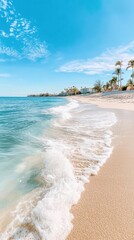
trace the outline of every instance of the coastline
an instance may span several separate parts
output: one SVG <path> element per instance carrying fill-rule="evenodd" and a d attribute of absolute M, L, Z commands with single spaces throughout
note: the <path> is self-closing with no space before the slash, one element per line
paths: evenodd
<path fill-rule="evenodd" d="M 118 120 L 117 124 L 113 127 L 113 143 L 114 149 L 110 157 L 101 169 L 97 176 L 90 177 L 90 183 L 85 185 L 85 191 L 83 192 L 79 203 L 72 208 L 72 212 L 74 216 L 73 223 L 73 229 L 69 236 L 68 236 L 67 240 L 90 240 L 88 239 L 95 240 L 127 240 L 133 239 L 134 235 L 134 217 L 133 219 L 134 211 L 134 204 L 133 206 L 134 198 L 134 176 L 133 174 L 134 164 L 133 160 L 134 152 L 133 144 L 134 140 L 134 130 L 133 126 L 134 114 L 134 105 L 130 103 L 109 102 L 105 100 L 100 101 L 97 99 L 93 99 L 93 102 L 90 97 L 78 96 L 72 98 L 85 103 L 93 103 L 97 105 L 102 108 L 106 108 L 110 111 L 114 112 L 117 116 Z M 125 110 L 128 109 L 129 111 Z"/>
<path fill-rule="evenodd" d="M 105 173 L 103 169 L 109 164 L 105 163 L 112 151 L 111 139 L 112 141 L 111 127 L 115 131 L 114 144 L 116 147 L 120 143 L 119 134 L 126 127 L 126 118 L 134 120 L 134 112 L 130 111 L 105 110 L 88 103 L 89 99 L 85 101 L 85 97 L 81 96 L 75 101 L 70 101 L 64 105 L 55 106 L 45 111 L 45 114 L 52 114 L 53 118 L 52 125 L 45 132 L 43 139 L 48 144 L 44 154 L 43 178 L 48 181 L 48 192 L 45 187 L 43 196 L 42 188 L 40 197 L 37 193 L 37 203 L 35 198 L 30 196 L 28 201 L 26 199 L 26 206 L 22 204 L 17 210 L 17 215 L 15 214 L 11 225 L 7 229 L 1 237 L 1 239 L 32 239 L 67 239 L 72 240 L 89 239 L 98 240 L 98 237 L 94 236 L 97 232 L 98 226 L 104 225 L 104 228 L 108 222 L 106 217 L 107 203 L 103 206 L 103 201 L 100 206 L 100 199 L 104 200 L 103 193 L 107 200 L 107 194 L 106 187 L 100 182 L 107 184 L 109 176 L 109 172 L 112 168 Z M 114 111 L 119 118 L 119 123 L 113 127 L 116 122 L 116 117 Z M 74 215 L 73 221 L 74 227 L 69 237 L 67 237 L 72 228 L 72 221 Z M 108 239 L 103 233 L 99 240 Z M 1 228 L 5 228 L 8 223 L 2 222 Z M 114 193 L 114 189 L 110 186 L 110 194 Z M 38 231 L 38 227 L 44 228 L 40 234 Z M 109 234 L 115 239 L 108 228 L 107 234 Z M 128 122 L 131 127 L 126 129 L 130 131 L 133 126 Z M 98 213 L 104 213 L 100 219 Z M 124 118 L 124 125 L 120 124 Z M 110 196 L 114 204 L 115 199 Z M 20 220 L 16 219 L 19 213 Z M 21 207 L 26 210 L 21 212 Z M 55 224 L 60 227 L 55 229 Z M 90 176 L 90 184 L 87 184 Z M 28 206 L 27 201 L 32 203 Z M 98 181 L 101 172 L 102 176 Z M 85 186 L 87 191 L 83 191 Z M 83 200 L 84 195 L 84 205 L 82 205 Z M 111 201 L 109 205 L 112 209 Z M 124 136 L 128 135 L 126 131 Z M 125 170 L 128 167 L 126 163 Z M 111 181 L 113 187 L 113 178 Z M 132 152 L 133 147 L 130 145 Z M 111 164 L 114 164 L 112 159 Z M 101 167 L 104 163 L 104 168 Z M 130 169 L 133 170 L 133 165 Z M 35 206 L 31 201 L 34 201 Z M 123 140 L 124 135 L 121 136 Z M 121 202 L 119 197 L 119 204 Z M 48 228 L 45 226 L 49 226 L 49 231 Z M 98 176 L 95 176 L 99 172 Z M 81 192 L 83 192 L 81 198 Z M 70 211 L 72 208 L 72 214 Z M 125 155 L 124 153 L 122 159 Z"/>
<path fill-rule="evenodd" d="M 88 103 L 96 105 L 101 108 L 114 109 L 127 110 L 134 111 L 134 93 L 123 93 L 121 94 L 115 94 L 107 96 L 102 96 L 101 94 L 85 95 L 81 95 L 71 96 L 71 98 L 83 103 Z"/>

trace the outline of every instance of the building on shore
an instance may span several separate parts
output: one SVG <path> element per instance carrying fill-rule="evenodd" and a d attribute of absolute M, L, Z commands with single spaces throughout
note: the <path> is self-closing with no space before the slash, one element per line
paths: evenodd
<path fill-rule="evenodd" d="M 80 89 L 81 94 L 93 93 L 93 89 L 90 87 L 85 87 Z"/>

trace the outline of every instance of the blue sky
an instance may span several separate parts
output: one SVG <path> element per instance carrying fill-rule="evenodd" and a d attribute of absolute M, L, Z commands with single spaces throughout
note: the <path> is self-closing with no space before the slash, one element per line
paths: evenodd
<path fill-rule="evenodd" d="M 78 87 L 85 86 L 93 86 L 95 80 L 101 79 L 104 83 L 111 79 L 114 68 L 114 63 L 118 60 L 123 60 L 124 66 L 124 84 L 130 76 L 130 71 L 126 72 L 125 69 L 129 60 L 134 58 L 134 34 L 133 27 L 134 17 L 133 13 L 134 9 L 134 1 L 120 0 L 54 0 L 0 0 L 0 96 L 9 96 L 26 95 L 31 93 L 50 92 L 58 92 L 67 87 L 74 85 Z"/>

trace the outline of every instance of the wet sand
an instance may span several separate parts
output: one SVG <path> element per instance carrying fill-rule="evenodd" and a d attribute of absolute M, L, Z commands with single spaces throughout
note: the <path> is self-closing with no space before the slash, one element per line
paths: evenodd
<path fill-rule="evenodd" d="M 113 152 L 111 156 L 104 165 L 101 169 L 97 176 L 92 176 L 90 179 L 90 183 L 85 186 L 85 190 L 82 194 L 81 198 L 78 204 L 74 206 L 72 210 L 74 217 L 73 224 L 74 226 L 72 231 L 66 240 L 134 240 L 134 111 L 110 109 L 115 112 L 118 119 L 117 124 L 113 128 L 113 144 L 114 148 Z M 82 96 L 76 97 L 78 101 L 91 102 L 88 98 L 82 100 Z M 105 107 L 99 102 L 97 105 L 104 107 L 112 108 L 111 103 L 107 103 Z M 129 110 L 134 110 L 134 105 L 130 103 Z M 116 104 L 116 108 L 120 109 L 119 104 Z M 121 108 L 123 109 L 123 103 L 121 103 L 122 107 Z"/>

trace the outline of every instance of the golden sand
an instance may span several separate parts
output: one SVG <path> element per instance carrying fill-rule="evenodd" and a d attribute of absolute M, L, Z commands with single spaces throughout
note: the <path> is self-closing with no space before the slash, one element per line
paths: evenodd
<path fill-rule="evenodd" d="M 72 211 L 74 215 L 73 223 L 74 227 L 72 231 L 67 240 L 134 240 L 134 112 L 125 110 L 111 110 L 115 112 L 118 119 L 118 123 L 114 126 L 113 131 L 114 135 L 113 141 L 114 149 L 112 154 L 110 158 L 102 168 L 97 176 L 90 177 L 90 183 L 86 185 L 85 192 L 83 192 L 82 196 L 78 204 L 73 207 Z M 127 104 L 117 102 L 114 106 L 108 101 L 106 105 L 102 99 L 103 104 L 96 99 L 96 104 L 102 107 L 114 108 L 123 109 L 127 109 Z M 90 98 L 81 96 L 76 99 L 85 102 L 91 102 Z M 129 103 L 129 110 L 134 110 L 134 103 Z"/>

